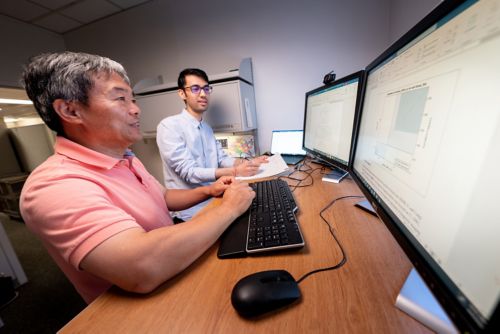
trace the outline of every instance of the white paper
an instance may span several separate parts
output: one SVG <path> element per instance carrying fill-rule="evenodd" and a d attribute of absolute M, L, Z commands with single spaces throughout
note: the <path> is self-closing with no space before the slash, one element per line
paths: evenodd
<path fill-rule="evenodd" d="M 251 180 L 269 177 L 282 173 L 288 170 L 288 166 L 283 159 L 280 154 L 275 154 L 267 158 L 269 159 L 267 163 L 262 163 L 259 168 L 259 172 L 253 176 L 243 177 L 239 176 L 235 178 L 238 180 Z"/>

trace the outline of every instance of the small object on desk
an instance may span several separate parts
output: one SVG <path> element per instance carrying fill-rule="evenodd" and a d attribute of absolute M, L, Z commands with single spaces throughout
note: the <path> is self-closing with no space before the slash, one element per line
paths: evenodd
<path fill-rule="evenodd" d="M 324 175 L 322 179 L 322 181 L 337 183 L 338 183 L 344 179 L 348 174 L 348 172 L 336 167 L 331 167 L 332 169 L 329 173 Z"/>
<path fill-rule="evenodd" d="M 377 214 L 374 209 L 371 205 L 368 200 L 362 200 L 364 201 L 357 202 L 355 205 L 355 206 L 360 208 L 369 213 L 375 216 L 377 216 Z"/>
<path fill-rule="evenodd" d="M 284 270 L 270 270 L 255 273 L 247 276 L 238 281 L 232 290 L 231 299 L 232 305 L 241 316 L 249 318 L 254 317 L 281 308 L 294 302 L 301 297 L 301 293 L 298 287 L 298 284 L 290 273 Z"/>
<path fill-rule="evenodd" d="M 272 153 L 268 151 L 264 152 L 262 155 L 268 156 L 272 156 Z"/>

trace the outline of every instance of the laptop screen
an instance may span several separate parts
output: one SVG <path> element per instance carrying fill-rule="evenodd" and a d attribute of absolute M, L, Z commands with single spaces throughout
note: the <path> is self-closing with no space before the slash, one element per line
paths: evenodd
<path fill-rule="evenodd" d="M 276 153 L 294 155 L 306 155 L 306 152 L 302 148 L 303 134 L 303 130 L 273 130 L 272 132 L 271 153 L 274 154 Z"/>

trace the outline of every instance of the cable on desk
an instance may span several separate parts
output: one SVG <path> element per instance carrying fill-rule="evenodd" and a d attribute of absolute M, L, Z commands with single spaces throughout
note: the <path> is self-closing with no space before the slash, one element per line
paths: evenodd
<path fill-rule="evenodd" d="M 300 163 L 295 166 L 293 171 L 289 174 L 285 176 L 280 176 L 279 179 L 287 179 L 295 181 L 299 182 L 298 183 L 294 185 L 289 185 L 291 189 L 292 187 L 291 191 L 294 192 L 296 188 L 300 188 L 312 186 L 314 184 L 314 180 L 312 176 L 312 173 L 317 170 L 323 170 L 326 168 L 324 167 L 314 168 L 314 169 L 308 164 L 306 159 L 305 159 Z M 306 174 L 306 177 L 305 177 L 301 179 L 290 176 L 297 172 L 302 172 Z M 302 182 L 308 179 L 309 177 L 311 180 L 310 184 L 301 185 Z M 302 169 L 303 165 L 307 167 L 307 169 Z"/>
<path fill-rule="evenodd" d="M 332 236 L 337 243 L 341 251 L 342 255 L 342 259 L 336 264 L 332 266 L 313 270 L 305 274 L 299 279 L 295 282 L 299 283 L 309 276 L 316 273 L 324 271 L 333 270 L 337 269 L 343 266 L 347 261 L 347 255 L 340 241 L 337 237 L 334 230 L 329 222 L 324 218 L 323 213 L 328 209 L 335 203 L 340 200 L 352 198 L 364 198 L 364 196 L 354 195 L 347 195 L 349 196 L 344 196 L 337 198 L 333 200 L 325 207 L 321 210 L 319 214 L 323 221 L 328 225 L 329 231 Z"/>

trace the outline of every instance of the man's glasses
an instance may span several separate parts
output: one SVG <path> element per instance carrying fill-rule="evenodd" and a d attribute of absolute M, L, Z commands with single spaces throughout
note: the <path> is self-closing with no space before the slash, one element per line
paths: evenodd
<path fill-rule="evenodd" d="M 192 93 L 197 95 L 198 94 L 203 90 L 205 94 L 210 94 L 212 91 L 213 87 L 208 85 L 206 85 L 202 87 L 198 85 L 191 85 L 193 86 L 188 86 L 184 87 L 184 89 L 189 88 Z"/>

